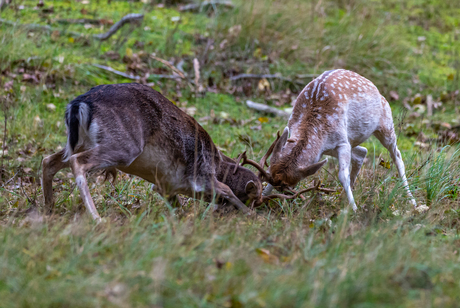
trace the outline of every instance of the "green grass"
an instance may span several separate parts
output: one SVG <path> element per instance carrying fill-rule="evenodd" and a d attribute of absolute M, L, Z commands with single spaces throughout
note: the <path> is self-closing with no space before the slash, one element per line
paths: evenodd
<path fill-rule="evenodd" d="M 265 0 L 235 1 L 235 9 L 212 8 L 199 14 L 179 12 L 176 6 L 164 7 L 148 1 L 98 1 L 45 1 L 45 7 L 54 6 L 52 14 L 35 9 L 36 1 L 16 1 L 1 12 L 1 18 L 25 24 L 34 23 L 86 34 L 86 38 L 58 35 L 0 24 L 0 53 L 1 143 L 4 147 L 2 185 L 0 189 L 0 307 L 282 307 L 456 307 L 460 298 L 460 211 L 459 202 L 460 154 L 457 143 L 447 146 L 436 139 L 447 124 L 458 125 L 459 51 L 458 33 L 460 6 L 455 0 L 367 1 L 361 0 L 285 1 Z M 247 99 L 287 108 L 303 86 L 271 79 L 269 91 L 257 90 L 259 79 L 231 82 L 228 77 L 240 73 L 278 73 L 295 80 L 299 74 L 318 74 L 327 69 L 342 68 L 352 69 L 373 81 L 388 99 L 392 90 L 400 96 L 391 102 L 398 140 L 416 202 L 430 206 L 428 213 L 412 212 L 395 168 L 387 169 L 379 165 L 380 159 L 390 161 L 388 153 L 373 137 L 363 144 L 369 151 L 354 192 L 357 204 L 366 207 L 356 213 L 347 213 L 344 195 L 311 193 L 305 201 L 275 202 L 257 211 L 256 217 L 244 217 L 236 213 L 210 214 L 209 205 L 189 198 L 181 208 L 172 208 L 143 180 L 120 173 L 114 185 L 93 176 L 89 181 L 90 191 L 105 222 L 96 226 L 86 213 L 69 169 L 58 173 L 54 182 L 56 207 L 54 216 L 44 216 L 35 211 L 43 205 L 39 181 L 42 158 L 57 151 L 67 141 L 63 116 L 67 102 L 98 84 L 130 81 L 90 65 L 96 63 L 136 74 L 170 74 L 168 67 L 146 56 L 152 53 L 177 65 L 182 60 L 189 79 L 194 80 L 192 59 L 200 59 L 202 81 L 210 90 L 198 98 L 186 82 L 150 78 L 147 82 L 179 106 L 193 113 L 223 152 L 233 158 L 246 149 L 251 157 L 259 159 L 274 139 L 276 131 L 283 129 L 287 121 L 262 115 L 244 107 Z M 143 24 L 132 29 L 127 25 L 106 42 L 93 41 L 88 35 L 105 32 L 109 26 L 61 25 L 56 19 L 73 18 L 119 19 L 127 13 L 145 13 Z M 320 179 L 329 188 L 339 188 L 336 163 L 333 158 L 321 172 L 299 185 L 307 186 L 312 179 Z M 442 105 L 427 119 L 424 97 L 429 94 Z M 109 50 L 121 56 L 113 61 L 104 56 Z M 37 76 L 38 82 L 23 81 L 25 74 Z M 420 140 L 429 146 L 422 149 L 414 144 Z M 403 106 L 403 100 L 415 109 L 408 112 Z"/>

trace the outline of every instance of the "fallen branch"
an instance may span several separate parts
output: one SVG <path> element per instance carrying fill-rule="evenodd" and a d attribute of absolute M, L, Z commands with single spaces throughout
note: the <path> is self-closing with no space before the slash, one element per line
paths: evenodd
<path fill-rule="evenodd" d="M 300 74 L 296 75 L 296 78 L 300 79 L 311 78 L 316 78 L 320 75 L 314 74 Z"/>
<path fill-rule="evenodd" d="M 284 77 L 280 74 L 278 73 L 276 74 L 242 74 L 230 77 L 230 80 L 233 81 L 241 79 L 277 79 L 289 82 L 295 84 L 304 84 L 304 82 L 303 81 L 299 81 Z"/>
<path fill-rule="evenodd" d="M 246 104 L 249 108 L 262 112 L 272 114 L 276 116 L 287 118 L 289 118 L 290 114 L 290 113 L 278 109 L 273 107 L 247 100 Z"/>
<path fill-rule="evenodd" d="M 106 33 L 95 35 L 93 37 L 102 41 L 103 41 L 109 38 L 114 34 L 122 27 L 127 23 L 139 23 L 139 25 L 141 20 L 142 22 L 144 15 L 142 14 L 129 14 L 125 16 L 121 19 L 121 20 L 115 23 Z"/>
<path fill-rule="evenodd" d="M 54 21 L 61 24 L 91 24 L 100 25 L 104 23 L 101 20 L 97 19 L 91 19 L 84 18 L 80 19 L 59 19 Z"/>
<path fill-rule="evenodd" d="M 160 79 L 180 79 L 180 77 L 176 75 L 172 75 L 154 74 L 148 74 L 144 77 L 139 76 L 125 73 L 114 69 L 108 66 L 101 65 L 97 64 L 90 64 L 93 66 L 104 70 L 125 78 L 133 80 L 136 80 L 147 79 L 145 80 L 157 78 Z"/>
<path fill-rule="evenodd" d="M 182 11 L 197 11 L 195 10 L 201 11 L 207 6 L 211 6 L 209 5 L 216 6 L 216 5 L 223 6 L 229 8 L 234 8 L 234 4 L 231 1 L 227 0 L 212 0 L 208 1 L 203 1 L 200 3 L 194 3 L 185 5 L 180 7 L 179 10 Z"/>
<path fill-rule="evenodd" d="M 32 30 L 39 30 L 51 33 L 56 31 L 60 34 L 67 34 L 78 37 L 83 37 L 88 36 L 81 33 L 70 31 L 53 28 L 47 25 L 29 24 L 24 24 L 18 23 L 3 19 L 0 19 L 0 23 L 12 26 L 26 28 Z M 143 19 L 144 15 L 142 14 L 129 14 L 124 16 L 121 20 L 114 24 L 107 32 L 102 34 L 92 35 L 92 38 L 97 39 L 103 41 L 109 38 L 119 30 L 124 24 L 129 23 L 133 23 L 138 22 Z"/>

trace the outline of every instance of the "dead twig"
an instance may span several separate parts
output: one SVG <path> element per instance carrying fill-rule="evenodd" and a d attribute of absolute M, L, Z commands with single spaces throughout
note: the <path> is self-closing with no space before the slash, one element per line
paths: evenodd
<path fill-rule="evenodd" d="M 86 37 L 87 35 L 81 33 L 70 31 L 53 28 L 47 25 L 31 24 L 23 24 L 14 22 L 0 18 L 0 23 L 16 27 L 20 27 L 32 30 L 37 30 L 44 31 L 50 33 L 57 31 L 60 34 L 66 34 L 77 37 Z M 127 23 L 138 23 L 143 19 L 144 15 L 142 14 L 129 14 L 125 16 L 120 20 L 116 23 L 106 32 L 102 34 L 93 35 L 92 38 L 98 40 L 103 41 L 109 38 L 118 31 L 121 27 Z"/>
<path fill-rule="evenodd" d="M 125 78 L 133 80 L 150 79 L 156 78 L 163 79 L 180 79 L 180 76 L 174 75 L 153 74 L 147 74 L 146 77 L 143 77 L 135 75 L 125 73 L 114 69 L 108 66 L 101 65 L 97 64 L 90 64 L 93 66 L 104 70 L 120 76 Z"/>
<path fill-rule="evenodd" d="M 179 10 L 182 11 L 203 11 L 204 8 L 208 6 L 217 6 L 217 5 L 229 8 L 234 8 L 234 3 L 233 5 L 232 1 L 226 0 L 210 0 L 208 1 L 203 1 L 200 3 L 194 3 L 185 5 L 180 7 Z"/>
<path fill-rule="evenodd" d="M 193 62 L 194 66 L 195 78 L 195 94 L 197 98 L 198 94 L 199 93 L 200 93 L 204 91 L 204 89 L 201 83 L 200 78 L 201 80 L 200 71 L 200 64 L 197 58 L 194 58 Z"/>
<path fill-rule="evenodd" d="M 103 41 L 109 38 L 114 34 L 122 27 L 126 24 L 129 23 L 135 23 L 139 24 L 143 20 L 144 16 L 143 14 L 129 14 L 125 16 L 121 19 L 121 20 L 115 23 L 106 33 L 95 35 L 93 37 L 102 41 Z"/>
<path fill-rule="evenodd" d="M 1 187 L 6 187 L 6 185 L 8 185 L 16 176 L 19 172 L 19 171 L 15 173 L 12 178 L 11 178 L 3 184 L 2 183 Z"/>
<path fill-rule="evenodd" d="M 247 100 L 246 104 L 249 108 L 262 112 L 272 114 L 276 116 L 287 118 L 289 118 L 290 114 L 290 113 L 283 111 L 273 107 Z"/>
<path fill-rule="evenodd" d="M 151 58 L 155 60 L 160 62 L 165 65 L 169 68 L 181 78 L 184 79 L 186 79 L 186 77 L 184 73 L 170 63 L 168 61 L 161 58 L 157 57 L 153 55 L 151 55 Z"/>
<path fill-rule="evenodd" d="M 84 18 L 80 19 L 59 19 L 54 21 L 61 24 L 89 24 L 100 25 L 104 23 L 101 20 L 97 19 L 91 19 Z"/>

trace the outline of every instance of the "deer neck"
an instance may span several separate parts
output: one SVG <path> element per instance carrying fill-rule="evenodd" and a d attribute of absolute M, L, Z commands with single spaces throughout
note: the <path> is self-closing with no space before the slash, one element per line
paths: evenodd
<path fill-rule="evenodd" d="M 286 147 L 291 154 L 285 153 L 295 158 L 294 165 L 298 165 L 313 164 L 319 161 L 320 158 L 323 151 L 324 140 L 327 136 L 326 131 L 328 129 L 321 120 L 322 116 L 320 110 L 303 110 L 297 113 L 295 108 L 293 114 L 291 117 L 288 124 L 290 132 L 290 136 Z M 290 147 L 293 150 L 289 150 Z"/>

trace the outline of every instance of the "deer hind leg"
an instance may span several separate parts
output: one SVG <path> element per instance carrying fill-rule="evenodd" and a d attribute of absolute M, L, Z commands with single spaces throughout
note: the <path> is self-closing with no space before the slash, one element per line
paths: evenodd
<path fill-rule="evenodd" d="M 352 154 L 351 147 L 349 143 L 341 145 L 337 149 L 337 156 L 339 163 L 339 179 L 347 195 L 349 203 L 352 207 L 355 212 L 357 209 L 352 192 L 350 185 L 350 165 Z"/>
<path fill-rule="evenodd" d="M 352 165 L 350 177 L 350 185 L 353 189 L 354 188 L 355 182 L 362 166 L 365 158 L 368 152 L 366 148 L 359 146 L 357 146 L 351 149 L 351 163 Z"/>
<path fill-rule="evenodd" d="M 42 166 L 42 187 L 44 196 L 45 206 L 45 210 L 49 212 L 53 210 L 54 206 L 54 202 L 52 182 L 54 177 L 56 173 L 62 169 L 69 167 L 69 162 L 63 162 L 65 149 L 58 152 L 43 159 Z"/>
<path fill-rule="evenodd" d="M 374 134 L 381 143 L 389 152 L 391 157 L 397 168 L 407 194 L 411 200 L 412 205 L 415 207 L 417 206 L 416 202 L 409 188 L 408 182 L 405 173 L 405 166 L 401 156 L 401 154 L 397 146 L 396 140 L 396 136 L 393 129 L 392 131 L 376 131 Z"/>
<path fill-rule="evenodd" d="M 83 201 L 86 208 L 91 215 L 93 219 L 99 222 L 102 220 L 98 213 L 91 196 L 88 186 L 86 178 L 86 174 L 90 171 L 101 167 L 98 161 L 96 153 L 96 148 L 76 154 L 72 155 L 69 160 L 71 168 L 76 180 L 77 185 L 80 191 L 81 197 Z"/>
<path fill-rule="evenodd" d="M 246 214 L 249 214 L 250 212 L 249 208 L 245 207 L 247 206 L 241 202 L 234 194 L 230 187 L 223 183 L 218 181 L 216 179 L 213 184 L 212 187 L 215 193 L 229 202 L 242 212 Z"/>

